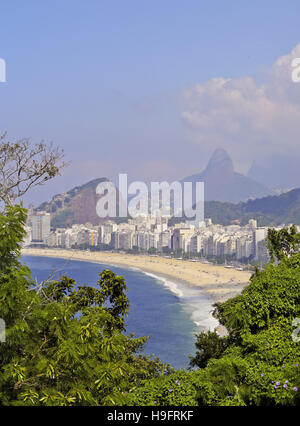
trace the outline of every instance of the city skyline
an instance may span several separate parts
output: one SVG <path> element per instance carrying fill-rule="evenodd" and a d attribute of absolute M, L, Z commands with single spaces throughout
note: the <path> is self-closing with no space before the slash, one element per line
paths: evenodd
<path fill-rule="evenodd" d="M 246 225 L 234 224 L 223 226 L 219 224 L 214 224 L 210 218 L 206 218 L 198 223 L 190 224 L 183 222 L 169 225 L 169 220 L 173 216 L 139 216 L 127 220 L 127 222 L 117 223 L 110 218 L 97 226 L 90 223 L 82 224 L 75 224 L 70 227 L 50 227 L 50 213 L 41 211 L 35 212 L 31 210 L 28 217 L 26 230 L 27 234 L 23 244 L 24 248 L 42 247 L 46 248 L 81 249 L 104 251 L 111 250 L 138 253 L 156 253 L 162 255 L 167 255 L 171 254 L 177 257 L 187 254 L 196 257 L 212 257 L 221 258 L 226 262 L 227 258 L 233 261 L 258 261 L 266 264 L 270 259 L 267 248 L 266 240 L 269 227 L 258 227 L 256 220 L 250 219 Z M 287 226 L 283 224 L 278 227 L 270 227 L 279 230 Z"/>

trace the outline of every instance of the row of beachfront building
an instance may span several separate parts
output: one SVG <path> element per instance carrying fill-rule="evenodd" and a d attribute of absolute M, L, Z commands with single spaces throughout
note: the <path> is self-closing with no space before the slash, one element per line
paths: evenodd
<path fill-rule="evenodd" d="M 138 217 L 134 219 L 130 219 L 125 223 L 119 223 L 109 220 L 97 226 L 88 223 L 84 225 L 76 224 L 69 228 L 63 228 L 51 229 L 50 222 L 51 217 L 49 213 L 40 212 L 33 215 L 27 229 L 27 236 L 24 244 L 27 246 L 42 245 L 50 247 L 59 247 L 68 249 L 79 247 L 93 247 L 101 249 L 154 251 L 167 253 L 172 252 L 198 254 L 205 256 L 226 256 L 233 257 L 238 260 L 253 259 L 263 263 L 268 262 L 268 252 L 266 242 L 268 227 L 258 227 L 256 221 L 251 219 L 245 227 L 235 224 L 224 226 L 217 224 L 213 224 L 211 219 L 206 219 L 195 226 L 195 224 L 177 223 L 169 227 L 168 222 L 169 218 L 161 217 Z"/>

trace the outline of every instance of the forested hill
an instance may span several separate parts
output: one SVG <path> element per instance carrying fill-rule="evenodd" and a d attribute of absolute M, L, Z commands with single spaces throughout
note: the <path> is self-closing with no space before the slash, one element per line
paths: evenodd
<path fill-rule="evenodd" d="M 230 203 L 225 203 L 213 201 L 209 201 L 205 203 L 205 217 L 212 218 L 213 222 L 225 225 L 238 221 L 243 225 L 247 223 L 250 218 L 257 219 L 259 226 L 276 225 L 293 223 L 296 224 L 300 224 L 300 189 L 296 189 L 277 196 L 270 196 L 253 200 L 250 200 L 245 203 L 234 204 Z"/>
<path fill-rule="evenodd" d="M 75 224 L 84 224 L 89 222 L 95 225 L 99 224 L 102 220 L 97 216 L 96 209 L 97 200 L 100 198 L 96 193 L 96 189 L 99 183 L 109 181 L 105 178 L 100 178 L 89 182 L 81 186 L 78 186 L 64 193 L 60 194 L 54 196 L 51 201 L 41 204 L 38 209 L 40 211 L 42 210 L 51 213 L 51 223 L 53 227 L 69 227 Z"/>

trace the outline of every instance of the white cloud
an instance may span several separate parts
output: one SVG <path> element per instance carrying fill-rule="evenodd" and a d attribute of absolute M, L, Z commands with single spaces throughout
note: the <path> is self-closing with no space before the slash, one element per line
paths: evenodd
<path fill-rule="evenodd" d="M 292 80 L 292 60 L 300 56 L 300 43 L 291 53 L 279 58 L 272 67 L 264 76 L 263 82 L 258 84 L 249 76 L 234 79 L 214 78 L 202 84 L 198 84 L 184 93 L 185 109 L 181 116 L 194 137 L 204 148 L 211 150 L 218 146 L 225 148 L 241 166 L 249 165 L 249 161 L 260 156 L 266 157 L 271 154 L 284 154 L 289 153 L 300 157 L 300 84 L 295 84 Z"/>

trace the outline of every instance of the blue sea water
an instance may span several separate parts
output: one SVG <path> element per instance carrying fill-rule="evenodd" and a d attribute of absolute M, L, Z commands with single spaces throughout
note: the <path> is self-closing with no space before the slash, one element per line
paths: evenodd
<path fill-rule="evenodd" d="M 109 269 L 119 275 L 124 275 L 129 290 L 128 295 L 130 302 L 130 312 L 126 322 L 127 324 L 126 333 L 135 333 L 136 337 L 152 335 L 145 348 L 146 355 L 153 354 L 176 368 L 188 367 L 189 361 L 188 354 L 195 354 L 195 333 L 216 327 L 218 323 L 212 316 L 212 300 L 199 290 L 180 283 L 176 283 L 167 279 L 137 270 L 92 262 L 32 256 L 23 256 L 22 260 L 31 268 L 33 278 L 39 282 L 47 278 L 52 270 L 56 270 L 54 280 L 65 274 L 75 279 L 78 285 L 88 284 L 94 286 L 99 278 L 98 274 L 105 269 Z"/>

